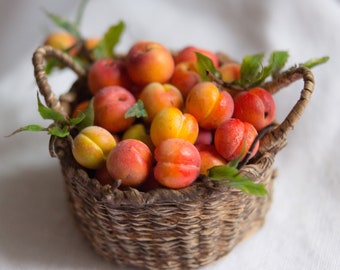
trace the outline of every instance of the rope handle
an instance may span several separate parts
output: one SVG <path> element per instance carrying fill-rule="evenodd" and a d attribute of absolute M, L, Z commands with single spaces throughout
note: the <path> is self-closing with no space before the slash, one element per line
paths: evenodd
<path fill-rule="evenodd" d="M 296 103 L 292 108 L 284 120 L 271 131 L 264 135 L 261 141 L 260 152 L 268 152 L 276 153 L 283 148 L 286 144 L 286 139 L 288 132 L 294 128 L 298 121 L 301 117 L 305 109 L 311 98 L 311 96 L 314 90 L 314 76 L 312 72 L 309 68 L 303 66 L 299 66 L 290 69 L 282 73 L 279 77 L 272 81 L 265 83 L 262 87 L 266 89 L 269 92 L 273 94 L 277 92 L 281 89 L 302 78 L 303 80 L 303 89 L 301 90 L 300 97 Z"/>
<path fill-rule="evenodd" d="M 68 54 L 60 50 L 54 48 L 48 45 L 43 45 L 45 46 L 38 47 L 34 53 L 32 60 L 34 68 L 34 75 L 40 92 L 43 96 L 45 100 L 47 106 L 56 111 L 64 115 L 67 114 L 63 108 L 59 99 L 53 92 L 48 82 L 47 75 L 45 71 L 45 62 L 49 57 L 53 57 L 72 70 L 80 77 L 84 77 L 86 74 L 86 70 L 81 66 Z"/>
<path fill-rule="evenodd" d="M 262 87 L 273 94 L 277 92 L 281 89 L 302 78 L 304 82 L 304 85 L 299 99 L 283 121 L 269 132 L 262 137 L 261 141 L 260 152 L 272 152 L 274 154 L 284 147 L 286 143 L 286 137 L 289 131 L 292 130 L 300 118 L 309 101 L 314 90 L 314 75 L 309 68 L 302 66 L 297 66 L 299 67 L 292 68 L 284 72 L 277 78 L 272 81 L 265 83 Z M 51 87 L 48 82 L 44 62 L 49 57 L 53 57 L 60 61 L 61 63 L 70 68 L 80 77 L 84 77 L 86 74 L 86 70 L 82 67 L 68 54 L 60 50 L 45 45 L 40 47 L 34 52 L 32 61 L 34 66 L 34 74 L 40 92 L 44 97 L 47 106 L 63 114 L 66 114 L 60 101 L 51 89 Z"/>

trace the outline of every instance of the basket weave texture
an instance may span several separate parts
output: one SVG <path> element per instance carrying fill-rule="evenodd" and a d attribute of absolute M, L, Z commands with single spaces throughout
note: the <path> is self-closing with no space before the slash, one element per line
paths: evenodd
<path fill-rule="evenodd" d="M 297 80 L 303 79 L 304 83 L 300 98 L 283 121 L 261 139 L 259 152 L 251 162 L 241 168 L 241 174 L 266 186 L 268 194 L 262 198 L 246 194 L 232 187 L 212 182 L 208 179 L 199 179 L 192 185 L 184 189 L 174 190 L 163 188 L 142 192 L 132 188 L 123 191 L 114 186 L 103 186 L 75 161 L 72 155 L 70 140 L 59 138 L 52 140 L 52 147 L 60 162 L 70 207 L 79 228 L 99 255 L 117 264 L 148 269 L 195 269 L 213 262 L 229 253 L 238 243 L 262 227 L 272 200 L 273 185 L 276 174 L 274 163 L 275 156 L 287 143 L 287 134 L 295 125 L 309 101 L 314 88 L 314 79 L 311 71 L 302 66 L 291 69 L 272 81 L 266 83 L 262 86 L 273 94 Z M 44 97 L 47 106 L 67 115 L 71 107 L 81 99 L 80 89 L 84 84 L 86 73 L 70 56 L 49 46 L 43 46 L 34 51 L 33 60 L 35 76 L 40 92 Z M 58 98 L 51 89 L 45 73 L 44 60 L 52 55 L 75 72 L 79 77 L 70 92 Z M 220 54 L 220 58 L 223 62 L 227 58 Z"/>

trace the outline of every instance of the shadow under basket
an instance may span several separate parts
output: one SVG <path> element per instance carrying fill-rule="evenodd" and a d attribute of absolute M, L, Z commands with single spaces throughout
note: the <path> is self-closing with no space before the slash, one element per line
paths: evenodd
<path fill-rule="evenodd" d="M 303 79 L 304 85 L 299 99 L 282 123 L 277 125 L 261 139 L 258 154 L 246 165 L 240 169 L 241 174 L 251 179 L 255 182 L 264 184 L 268 192 L 267 196 L 259 197 L 244 193 L 235 188 L 200 178 L 189 187 L 177 190 L 159 188 L 146 192 L 131 188 L 124 190 L 109 185 L 103 186 L 75 161 L 72 155 L 70 140 L 59 138 L 53 139 L 53 149 L 60 161 L 70 207 L 80 230 L 89 241 L 97 253 L 106 259 L 120 265 L 149 269 L 195 269 L 213 262 L 229 253 L 233 247 L 262 227 L 271 204 L 274 179 L 276 175 L 274 164 L 275 155 L 287 144 L 286 135 L 295 125 L 309 101 L 314 88 L 314 80 L 312 72 L 306 68 L 302 66 L 287 70 L 275 80 L 265 83 L 262 87 L 273 93 L 299 79 Z M 53 56 L 77 73 L 80 79 L 86 77 L 86 72 L 72 60 L 70 56 L 49 46 L 42 46 L 35 51 L 33 58 L 36 79 L 40 92 L 44 96 L 47 106 L 65 114 L 73 101 L 78 99 L 76 90 L 66 97 L 57 98 L 52 92 L 45 73 L 44 62 L 46 58 Z M 226 59 L 221 55 L 221 60 Z"/>

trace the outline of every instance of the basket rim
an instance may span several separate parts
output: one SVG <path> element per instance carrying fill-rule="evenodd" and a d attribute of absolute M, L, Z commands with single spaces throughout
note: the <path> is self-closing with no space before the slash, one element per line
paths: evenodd
<path fill-rule="evenodd" d="M 223 195 L 228 194 L 234 194 L 238 196 L 256 196 L 245 193 L 231 186 L 210 181 L 208 177 L 200 177 L 189 186 L 181 189 L 170 189 L 165 187 L 161 187 L 147 191 L 142 191 L 136 188 L 130 187 L 123 189 L 113 185 L 103 185 L 94 177 L 89 174 L 88 170 L 79 165 L 74 159 L 71 153 L 69 142 L 64 139 L 58 138 L 55 142 L 56 152 L 57 156 L 61 163 L 63 170 L 64 176 L 74 181 L 80 181 L 83 186 L 91 186 L 90 192 L 101 200 L 110 201 L 120 205 L 141 206 L 152 205 L 160 203 L 163 204 L 184 203 L 190 201 L 194 201 L 201 200 L 206 197 Z M 274 164 L 275 154 L 268 152 L 265 153 L 260 153 L 255 162 L 244 165 L 240 170 L 240 174 L 251 179 L 256 183 L 263 183 L 265 174 L 269 173 Z"/>

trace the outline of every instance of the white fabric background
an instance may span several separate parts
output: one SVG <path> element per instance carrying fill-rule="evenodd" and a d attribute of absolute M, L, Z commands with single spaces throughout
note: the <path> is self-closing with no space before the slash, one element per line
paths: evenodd
<path fill-rule="evenodd" d="M 170 1 L 132 0 L 118 1 L 99 0 L 89 2 L 82 26 L 82 33 L 87 36 L 102 35 L 109 25 L 123 19 L 128 25 L 118 50 L 123 53 L 137 39 L 155 40 L 175 50 L 191 43 L 215 51 L 224 51 L 240 61 L 245 54 L 287 49 L 291 54 L 288 66 L 316 57 L 330 55 L 330 62 L 314 69 L 316 89 L 310 104 L 295 129 L 290 133 L 288 146 L 277 155 L 276 164 L 279 169 L 279 175 L 275 184 L 274 200 L 263 228 L 253 236 L 240 244 L 227 257 L 201 269 L 287 270 L 320 269 L 331 270 L 340 269 L 340 198 L 339 141 L 340 123 L 339 119 L 340 89 L 339 85 L 340 29 L 340 0 L 298 0 L 294 1 L 266 0 L 224 0 L 174 0 Z M 0 136 L 0 269 L 122 269 L 104 261 L 96 255 L 78 231 L 68 210 L 58 160 L 48 157 L 48 136 L 44 133 L 39 134 L 23 133 L 10 138 L 3 137 L 18 127 L 33 123 L 45 125 L 50 123 L 40 119 L 36 107 L 36 86 L 34 81 L 31 57 L 34 50 L 42 41 L 48 32 L 55 29 L 43 13 L 44 8 L 70 19 L 74 17 L 78 1 L 55 0 L 0 0 L 0 117 L 1 121 Z M 298 98 L 302 83 L 298 82 L 276 96 L 278 107 L 278 119 L 282 120 Z M 75 76 L 68 72 L 54 75 L 49 79 L 56 93 L 65 92 Z"/>

